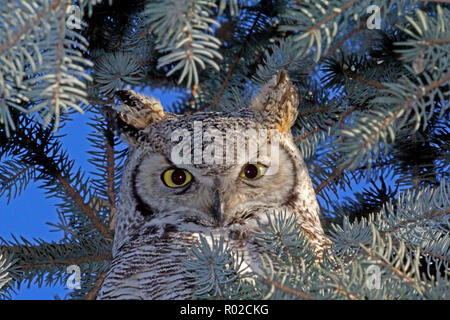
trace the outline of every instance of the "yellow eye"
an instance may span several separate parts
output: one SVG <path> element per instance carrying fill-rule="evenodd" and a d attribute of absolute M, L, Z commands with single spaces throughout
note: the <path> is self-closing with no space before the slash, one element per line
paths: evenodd
<path fill-rule="evenodd" d="M 185 186 L 191 182 L 192 180 L 192 176 L 188 170 L 177 168 L 173 168 L 167 170 L 162 173 L 161 178 L 164 184 L 169 187 L 172 188 L 177 188 Z"/>
<path fill-rule="evenodd" d="M 259 163 L 255 164 L 249 164 L 245 165 L 240 174 L 240 177 L 244 179 L 251 180 L 255 180 L 260 178 L 264 175 L 266 168 L 265 166 Z"/>

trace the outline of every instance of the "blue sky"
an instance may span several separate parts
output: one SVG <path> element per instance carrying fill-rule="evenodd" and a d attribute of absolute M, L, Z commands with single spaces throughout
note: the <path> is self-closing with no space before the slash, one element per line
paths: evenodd
<path fill-rule="evenodd" d="M 44 193 L 39 187 L 39 183 L 31 183 L 19 197 L 7 204 L 6 198 L 0 198 L 0 236 L 8 240 L 12 239 L 10 235 L 21 236 L 27 239 L 39 238 L 49 241 L 57 241 L 62 238 L 62 232 L 50 232 L 55 228 L 45 223 L 50 222 L 56 222 L 57 216 L 55 206 L 57 200 L 47 198 Z M 62 139 L 64 147 L 76 162 L 76 167 L 82 166 L 88 172 L 95 169 L 87 160 L 89 155 L 87 152 L 91 147 L 87 138 L 92 129 L 88 124 L 90 113 L 83 114 L 75 114 L 73 117 L 59 133 L 66 134 Z M 17 295 L 13 296 L 13 299 L 54 299 L 55 294 L 62 298 L 70 291 L 63 286 L 38 288 L 37 285 L 31 285 L 31 288 L 23 287 L 19 290 Z M 142 92 L 153 96 L 159 98 L 166 109 L 170 105 L 179 97 L 179 93 L 168 92 L 164 92 L 160 90 L 151 90 L 145 89 Z"/>

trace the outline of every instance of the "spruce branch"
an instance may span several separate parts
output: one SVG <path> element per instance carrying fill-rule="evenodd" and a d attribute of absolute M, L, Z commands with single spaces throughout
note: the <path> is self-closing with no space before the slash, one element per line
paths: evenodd
<path fill-rule="evenodd" d="M 338 116 L 334 119 L 333 119 L 326 124 L 327 127 L 331 127 L 337 123 L 342 122 L 349 116 L 354 112 L 362 107 L 361 105 L 355 105 L 337 115 Z M 294 140 L 295 143 L 300 143 L 311 135 L 312 135 L 323 130 L 324 130 L 324 128 L 318 127 L 297 137 Z M 321 110 L 317 110 L 318 113 Z"/>
<path fill-rule="evenodd" d="M 107 275 L 107 272 L 103 272 L 98 275 L 97 279 L 94 284 L 91 290 L 87 294 L 85 299 L 88 300 L 95 300 L 96 297 Z"/>
<path fill-rule="evenodd" d="M 59 38 L 57 42 L 57 55 L 56 60 L 55 81 L 51 101 L 51 105 L 58 106 L 60 98 L 61 90 L 62 72 L 61 68 L 63 64 L 64 54 L 63 49 L 64 51 L 64 45 L 66 22 L 66 18 L 64 14 L 62 14 L 59 20 L 59 28 L 58 32 L 59 34 Z M 59 123 L 59 107 L 55 111 L 55 128 L 57 128 Z M 68 5 L 68 2 L 64 2 L 61 9 L 65 13 Z M 51 119 L 47 117 L 44 122 L 48 123 Z"/>
<path fill-rule="evenodd" d="M 199 77 L 198 66 L 205 70 L 207 64 L 218 71 L 221 69 L 213 59 L 223 59 L 222 55 L 218 51 L 221 43 L 212 33 L 212 25 L 219 25 L 216 21 L 211 18 L 212 12 L 211 8 L 216 7 L 215 3 L 206 1 L 190 0 L 185 2 L 167 1 L 148 1 L 145 12 L 152 27 L 152 31 L 156 38 L 157 45 L 156 49 L 164 55 L 159 58 L 157 68 L 168 67 L 167 77 L 178 71 L 182 70 L 177 83 L 181 84 L 184 79 L 187 79 L 187 87 L 197 86 L 199 82 Z"/>
<path fill-rule="evenodd" d="M 0 250 L 0 299 L 8 297 L 7 296 L 7 287 L 13 279 L 13 278 L 12 274 L 11 276 L 9 270 L 12 268 L 16 261 L 13 259 L 11 259 L 11 255 L 7 255 L 2 251 L 4 250 Z"/>
<path fill-rule="evenodd" d="M 350 78 L 350 79 L 354 79 L 362 83 L 373 87 L 377 89 L 386 89 L 386 87 L 382 84 L 367 78 L 360 74 L 355 73 L 357 72 L 352 72 L 352 71 L 348 69 L 343 71 L 343 74 Z"/>
<path fill-rule="evenodd" d="M 50 258 L 49 260 L 24 262 L 22 260 L 20 263 L 21 268 L 25 271 L 31 271 L 35 272 L 35 271 L 40 269 L 44 271 L 54 267 L 66 267 L 70 265 L 81 265 L 87 263 L 91 263 L 101 261 L 111 261 L 112 259 L 111 255 L 106 254 L 102 255 L 88 256 L 77 258 L 55 259 Z"/>
<path fill-rule="evenodd" d="M 46 172 L 51 167 L 53 173 L 52 175 L 57 182 L 62 186 L 68 196 L 73 199 L 74 202 L 81 210 L 90 219 L 93 224 L 100 232 L 106 239 L 113 239 L 111 232 L 105 225 L 98 217 L 96 212 L 86 203 L 81 195 L 70 183 L 67 177 L 64 176 L 60 171 L 56 170 L 54 166 L 47 166 Z M 49 162 L 52 160 L 47 158 Z"/>
<path fill-rule="evenodd" d="M 116 189 L 115 182 L 116 184 L 115 161 L 115 147 L 113 127 L 113 120 L 114 115 L 110 112 L 106 111 L 106 119 L 107 127 L 104 133 L 106 141 L 106 154 L 107 176 L 107 190 L 110 219 L 111 222 L 109 226 L 110 230 L 114 230 L 115 221 L 116 205 Z"/>
<path fill-rule="evenodd" d="M 63 168 L 62 163 L 66 157 L 64 153 L 59 153 L 60 146 L 58 144 L 53 155 L 47 154 L 48 142 L 52 139 L 49 129 L 43 129 L 40 125 L 36 124 L 31 128 L 26 128 L 27 123 L 24 127 L 17 128 L 10 140 L 3 136 L 4 139 L 10 144 L 15 143 L 12 152 L 17 155 L 25 155 L 26 163 L 34 166 L 44 175 L 40 177 L 50 177 L 61 187 L 64 192 L 83 213 L 90 219 L 92 223 L 106 239 L 112 240 L 113 237 L 110 231 L 100 219 L 97 214 L 89 205 L 81 193 L 81 190 L 72 184 L 73 179 L 70 175 L 68 168 Z M 30 120 L 27 124 L 30 125 Z"/>
<path fill-rule="evenodd" d="M 262 283 L 270 287 L 273 287 L 281 291 L 298 298 L 306 300 L 314 300 L 317 298 L 314 296 L 306 293 L 282 284 L 263 276 L 262 275 L 259 279 Z"/>
<path fill-rule="evenodd" d="M 82 55 L 87 51 L 87 40 L 77 31 L 66 27 L 66 10 L 69 5 L 67 1 L 52 1 L 44 0 L 31 3 L 20 1 L 16 3 L 9 3 L 0 9 L 0 21 L 2 25 L 0 47 L 0 59 L 4 62 L 0 66 L 0 121 L 6 128 L 6 135 L 10 135 L 10 128 L 15 129 L 15 125 L 12 120 L 11 109 L 30 114 L 37 114 L 47 126 L 54 119 L 54 129 L 57 130 L 62 114 L 72 109 L 83 113 L 82 106 L 87 104 L 86 83 L 92 79 L 85 70 L 93 64 Z"/>
<path fill-rule="evenodd" d="M 0 55 L 3 55 L 7 49 L 14 46 L 17 42 L 21 40 L 23 36 L 27 33 L 34 27 L 38 25 L 43 18 L 47 15 L 52 14 L 54 10 L 59 9 L 62 2 L 59 0 L 55 0 L 57 1 L 52 1 L 50 5 L 42 8 L 42 10 L 37 11 L 35 17 L 30 21 L 29 21 L 23 25 L 19 29 L 15 30 L 14 34 L 8 38 L 6 40 L 0 47 Z"/>
<path fill-rule="evenodd" d="M 256 26 L 261 15 L 261 11 L 258 11 L 258 13 L 255 18 L 251 27 L 247 34 L 246 38 L 245 39 L 242 43 L 238 53 L 234 59 L 220 88 L 217 94 L 209 108 L 213 110 L 219 102 L 227 86 L 230 79 L 233 74 L 235 69 L 243 55 L 248 42 L 249 41 L 255 27 Z"/>
<path fill-rule="evenodd" d="M 318 62 L 318 64 L 319 64 L 325 61 L 339 50 L 343 47 L 344 43 L 355 35 L 362 31 L 367 27 L 366 24 L 361 21 L 356 28 L 354 28 L 343 37 L 331 47 L 330 48 L 325 54 L 321 56 Z M 317 65 L 313 64 L 306 72 L 308 74 L 314 70 L 314 69 Z"/>
<path fill-rule="evenodd" d="M 0 243 L 4 243 L 0 247 L 3 251 L 8 253 L 16 258 L 21 269 L 27 272 L 39 269 L 46 271 L 45 270 L 51 267 L 66 267 L 70 265 L 80 265 L 91 262 L 102 261 L 111 261 L 112 257 L 111 252 L 107 249 L 106 244 L 101 244 L 102 247 L 97 252 L 97 254 L 89 254 L 86 249 L 87 245 L 76 243 L 47 243 L 40 241 L 36 245 L 24 239 L 23 238 L 24 244 L 9 242 L 1 239 Z M 55 254 L 48 254 L 48 252 L 63 253 L 76 253 L 77 256 L 71 257 L 70 255 L 62 256 Z M 93 243 L 89 243 L 91 250 L 95 252 L 95 247 Z"/>
<path fill-rule="evenodd" d="M 92 202 L 108 210 L 102 210 L 103 214 L 107 217 L 109 228 L 112 233 L 114 229 L 117 197 L 117 192 L 120 181 L 120 176 L 122 172 L 127 151 L 126 147 L 121 148 L 121 142 L 119 138 L 115 136 L 114 112 L 108 107 L 99 106 L 95 108 L 96 113 L 100 113 L 102 115 L 95 115 L 89 124 L 94 131 L 89 139 L 94 149 L 89 151 L 91 157 L 88 161 L 95 166 L 96 170 L 92 173 L 94 177 L 91 180 L 96 200 Z M 105 104 L 105 100 L 101 103 Z"/>
<path fill-rule="evenodd" d="M 371 164 L 379 152 L 379 143 L 383 141 L 386 150 L 389 143 L 393 142 L 395 138 L 395 133 L 407 125 L 416 123 L 414 131 L 418 129 L 422 119 L 427 119 L 428 116 L 422 99 L 428 95 L 434 93 L 440 97 L 444 96 L 435 92 L 441 86 L 448 84 L 450 77 L 448 72 L 433 80 L 430 76 L 428 84 L 420 86 L 405 78 L 401 78 L 398 83 L 384 83 L 385 89 L 380 89 L 380 95 L 372 99 L 370 103 L 374 107 L 365 114 L 356 119 L 356 123 L 352 123 L 352 125 L 340 130 L 340 146 L 338 150 L 348 155 L 351 160 L 350 167 L 355 167 L 359 165 L 367 163 Z M 417 117 L 410 117 L 412 112 L 416 113 Z M 447 104 L 443 100 L 441 104 Z"/>
<path fill-rule="evenodd" d="M 184 262 L 189 277 L 192 285 L 196 287 L 195 295 L 201 297 L 211 296 L 220 299 L 230 298 L 235 290 L 239 290 L 240 285 L 239 281 L 245 276 L 246 270 L 242 267 L 243 261 L 243 257 L 239 254 L 234 253 L 226 242 L 225 244 L 224 238 L 215 239 L 212 235 L 208 237 L 201 235 L 193 246 L 190 255 Z"/>
<path fill-rule="evenodd" d="M 335 180 L 341 175 L 342 175 L 344 171 L 348 169 L 352 163 L 351 161 L 347 161 L 339 167 L 335 169 L 327 179 L 322 182 L 321 183 L 320 185 L 315 188 L 315 193 L 318 194 L 326 187 Z"/>
<path fill-rule="evenodd" d="M 331 106 L 326 104 L 324 105 L 320 105 L 312 109 L 308 110 L 299 110 L 298 115 L 300 117 L 310 115 L 316 113 L 322 112 L 326 112 L 330 110 L 331 108 Z"/>
<path fill-rule="evenodd" d="M 47 242 L 40 239 L 34 239 L 30 241 L 22 237 L 20 241 L 15 236 L 11 241 L 0 238 L 0 250 L 15 259 L 14 270 L 12 274 L 12 282 L 8 285 L 11 289 L 14 284 L 20 289 L 21 284 L 27 281 L 29 286 L 33 281 L 42 287 L 44 279 L 47 285 L 55 285 L 57 282 L 64 283 L 68 275 L 66 270 L 69 265 L 78 265 L 83 271 L 83 280 L 88 272 L 101 272 L 105 265 L 108 265 L 112 259 L 111 252 L 111 243 L 105 240 L 93 239 L 82 239 L 74 241 Z"/>
<path fill-rule="evenodd" d="M 439 218 L 445 215 L 450 214 L 450 206 L 446 207 L 448 208 L 440 208 L 429 211 L 410 219 L 401 221 L 398 225 L 392 226 L 391 225 L 389 229 L 384 229 L 379 232 L 384 235 L 385 234 L 395 232 L 402 228 L 406 227 L 409 224 L 423 222 L 424 219 L 428 220 L 429 219 L 434 219 Z"/>
<path fill-rule="evenodd" d="M 8 204 L 13 198 L 15 198 L 18 196 L 24 191 L 27 186 L 29 182 L 33 181 L 36 177 L 34 165 L 29 164 L 25 164 L 20 161 L 8 160 L 10 161 L 4 161 L 2 165 L 0 165 L 0 196 L 6 195 Z"/>
<path fill-rule="evenodd" d="M 329 47 L 333 39 L 338 32 L 339 26 L 337 22 L 345 19 L 350 8 L 355 8 L 354 15 L 358 16 L 360 8 L 358 5 L 354 7 L 359 1 L 353 0 L 348 1 L 338 1 L 335 3 L 326 2 L 319 4 L 313 1 L 308 1 L 293 4 L 291 9 L 283 14 L 285 21 L 280 27 L 280 31 L 285 31 L 292 32 L 293 41 L 298 43 L 299 51 L 298 55 L 304 55 L 310 51 L 313 46 L 315 46 L 315 62 L 318 62 L 322 54 L 322 39 L 326 38 L 325 48 Z"/>
<path fill-rule="evenodd" d="M 418 281 L 404 271 L 395 266 L 393 262 L 389 261 L 390 259 L 381 253 L 375 250 L 370 249 L 363 245 L 361 247 L 369 257 L 376 261 L 381 265 L 389 270 L 402 279 L 407 281 L 413 288 L 418 288 L 421 292 L 425 291 L 425 287 Z M 390 238 L 388 237 L 389 242 L 388 247 L 384 250 L 390 252 L 392 244 Z M 415 255 L 417 263 L 418 263 L 419 252 L 416 252 Z M 393 258 L 395 262 L 398 258 L 398 256 Z M 412 271 L 417 273 L 417 269 Z M 404 245 L 401 241 L 400 246 Z M 399 252 L 400 256 L 402 254 Z"/>

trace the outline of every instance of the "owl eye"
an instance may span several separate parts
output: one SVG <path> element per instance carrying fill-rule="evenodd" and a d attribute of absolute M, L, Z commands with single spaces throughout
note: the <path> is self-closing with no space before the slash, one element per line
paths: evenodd
<path fill-rule="evenodd" d="M 192 178 L 192 176 L 188 170 L 177 168 L 173 168 L 167 170 L 162 173 L 161 178 L 164 184 L 168 187 L 173 188 L 177 188 L 185 186 L 191 182 Z"/>
<path fill-rule="evenodd" d="M 255 180 L 260 178 L 264 175 L 266 168 L 265 166 L 259 163 L 255 164 L 246 164 L 243 168 L 240 174 L 240 178 L 251 180 Z"/>

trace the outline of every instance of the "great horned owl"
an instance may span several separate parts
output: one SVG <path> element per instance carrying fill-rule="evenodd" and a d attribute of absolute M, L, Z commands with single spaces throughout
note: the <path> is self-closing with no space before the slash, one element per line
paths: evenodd
<path fill-rule="evenodd" d="M 319 220 L 319 208 L 308 172 L 302 157 L 293 140 L 290 130 L 297 117 L 298 95 L 286 72 L 281 71 L 268 82 L 255 97 L 248 108 L 229 112 L 202 112 L 180 115 L 165 112 L 158 101 L 130 91 L 121 91 L 117 93 L 123 104 L 117 118 L 119 126 L 131 146 L 129 156 L 123 175 L 116 216 L 112 264 L 97 299 L 188 299 L 193 297 L 193 290 L 186 278 L 183 261 L 199 234 L 224 236 L 232 248 L 243 252 L 248 266 L 257 268 L 251 231 L 258 227 L 257 221 L 263 224 L 268 212 L 275 210 L 286 210 L 296 215 L 299 223 L 320 257 L 326 239 Z M 204 158 L 204 154 L 211 154 L 214 161 Z M 241 141 L 231 147 L 228 140 Z M 272 151 L 266 153 L 261 151 L 263 147 Z M 231 161 L 222 161 L 227 155 Z M 186 152 L 181 157 L 179 150 Z M 211 145 L 216 146 L 211 153 Z"/>

